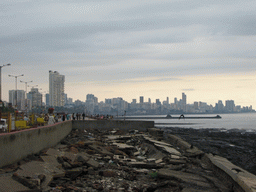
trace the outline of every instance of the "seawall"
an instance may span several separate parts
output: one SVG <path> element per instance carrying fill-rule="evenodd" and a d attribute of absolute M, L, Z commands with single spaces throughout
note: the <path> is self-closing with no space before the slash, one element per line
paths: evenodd
<path fill-rule="evenodd" d="M 63 122 L 60 122 L 53 125 L 30 129 L 14 132 L 2 134 L 0 136 L 0 167 L 2 167 L 11 164 L 20 160 L 31 154 L 37 153 L 46 148 L 54 146 L 68 135 L 72 129 L 72 121 L 67 121 Z"/>
<path fill-rule="evenodd" d="M 16 162 L 26 157 L 31 154 L 35 154 L 46 148 L 52 147 L 58 143 L 63 139 L 70 133 L 72 129 L 83 129 L 87 128 L 96 129 L 112 129 L 114 128 L 122 130 L 137 129 L 141 131 L 145 131 L 149 128 L 154 127 L 154 121 L 126 121 L 104 120 L 70 121 L 71 121 L 60 122 L 53 125 L 46 126 L 19 131 L 10 133 L 0 134 L 0 167 L 6 166 Z"/>
<path fill-rule="evenodd" d="M 116 129 L 125 130 L 136 129 L 140 131 L 145 131 L 149 128 L 153 128 L 154 126 L 154 121 L 135 121 L 111 120 L 93 120 L 85 121 L 79 120 L 77 121 L 73 121 L 72 127 L 74 128 L 72 129 L 83 129 L 87 128 L 94 129 Z"/>

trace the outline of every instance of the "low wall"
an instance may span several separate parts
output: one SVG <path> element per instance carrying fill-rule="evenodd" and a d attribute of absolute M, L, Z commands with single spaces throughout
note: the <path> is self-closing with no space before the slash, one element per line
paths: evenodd
<path fill-rule="evenodd" d="M 233 164 L 225 158 L 219 156 L 215 156 L 211 154 L 204 154 L 202 157 L 202 162 L 207 165 L 222 182 L 225 183 L 226 187 L 231 191 L 238 192 L 256 192 L 256 176 L 237 166 Z M 187 152 L 188 151 L 192 151 L 196 152 L 195 149 L 199 151 L 196 147 L 193 147 L 193 149 L 191 149 L 191 145 L 179 137 L 171 134 L 167 134 L 166 137 L 167 135 L 168 142 L 174 145 Z"/>
<path fill-rule="evenodd" d="M 54 146 L 68 135 L 72 129 L 72 121 L 63 122 L 57 123 L 53 125 L 30 129 L 10 133 L 2 134 L 0 136 L 0 167 L 11 164 L 20 160 L 24 158 L 28 155 L 37 153 L 46 148 Z"/>
<path fill-rule="evenodd" d="M 145 131 L 149 128 L 153 128 L 154 126 L 154 121 L 132 121 L 114 120 L 88 120 L 82 121 L 84 120 L 79 120 L 77 121 L 73 121 L 73 129 L 83 129 L 87 128 L 96 129 L 112 129 L 114 128 L 124 130 L 136 129 L 140 131 Z"/>

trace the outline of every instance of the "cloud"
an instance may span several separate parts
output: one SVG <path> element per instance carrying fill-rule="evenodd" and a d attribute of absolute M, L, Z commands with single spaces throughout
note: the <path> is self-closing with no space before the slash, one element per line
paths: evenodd
<path fill-rule="evenodd" d="M 0 6 L 1 11 L 0 16 L 1 21 L 0 26 L 0 55 L 2 63 L 12 63 L 13 73 L 24 73 L 27 78 L 48 85 L 48 70 L 56 70 L 65 75 L 67 82 L 95 83 L 99 86 L 103 86 L 105 82 L 111 84 L 130 82 L 144 83 L 149 82 L 164 82 L 182 80 L 182 76 L 209 74 L 219 74 L 255 71 L 256 11 L 256 3 L 251 0 L 242 1 L 238 0 L 217 0 L 213 1 L 197 0 L 190 1 L 178 0 L 171 1 L 165 0 L 160 1 L 146 0 L 137 1 L 132 0 L 128 3 L 124 1 L 90 0 L 86 1 L 64 0 L 52 1 L 48 0 L 42 1 L 31 1 L 27 0 L 11 1 L 4 0 Z"/>
<path fill-rule="evenodd" d="M 195 89 L 191 88 L 189 89 L 182 89 L 182 91 L 195 91 Z"/>

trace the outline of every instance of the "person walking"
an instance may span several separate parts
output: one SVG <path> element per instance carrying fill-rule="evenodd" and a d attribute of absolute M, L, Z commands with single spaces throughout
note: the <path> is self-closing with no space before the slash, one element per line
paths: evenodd
<path fill-rule="evenodd" d="M 85 113 L 82 114 L 83 122 L 85 119 Z"/>
<path fill-rule="evenodd" d="M 62 121 L 65 121 L 65 116 L 67 115 L 63 114 L 62 117 Z"/>

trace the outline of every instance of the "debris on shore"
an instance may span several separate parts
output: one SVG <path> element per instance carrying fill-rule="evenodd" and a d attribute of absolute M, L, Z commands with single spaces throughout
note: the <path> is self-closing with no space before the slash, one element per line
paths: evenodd
<path fill-rule="evenodd" d="M 230 191 L 200 159 L 202 152 L 197 150 L 194 154 L 193 145 L 189 153 L 182 150 L 161 139 L 161 137 L 153 137 L 147 132 L 141 132 L 134 130 L 127 132 L 120 130 L 81 129 L 83 130 L 74 130 L 63 140 L 57 146 L 41 151 L 40 154 L 31 155 L 15 164 L 3 168 L 0 172 L 0 182 L 7 179 L 20 184 L 28 190 L 51 192 L 69 191 L 90 192 L 99 191 L 110 192 L 114 191 L 155 192 L 173 192 L 206 191 L 210 192 L 225 191 Z"/>

